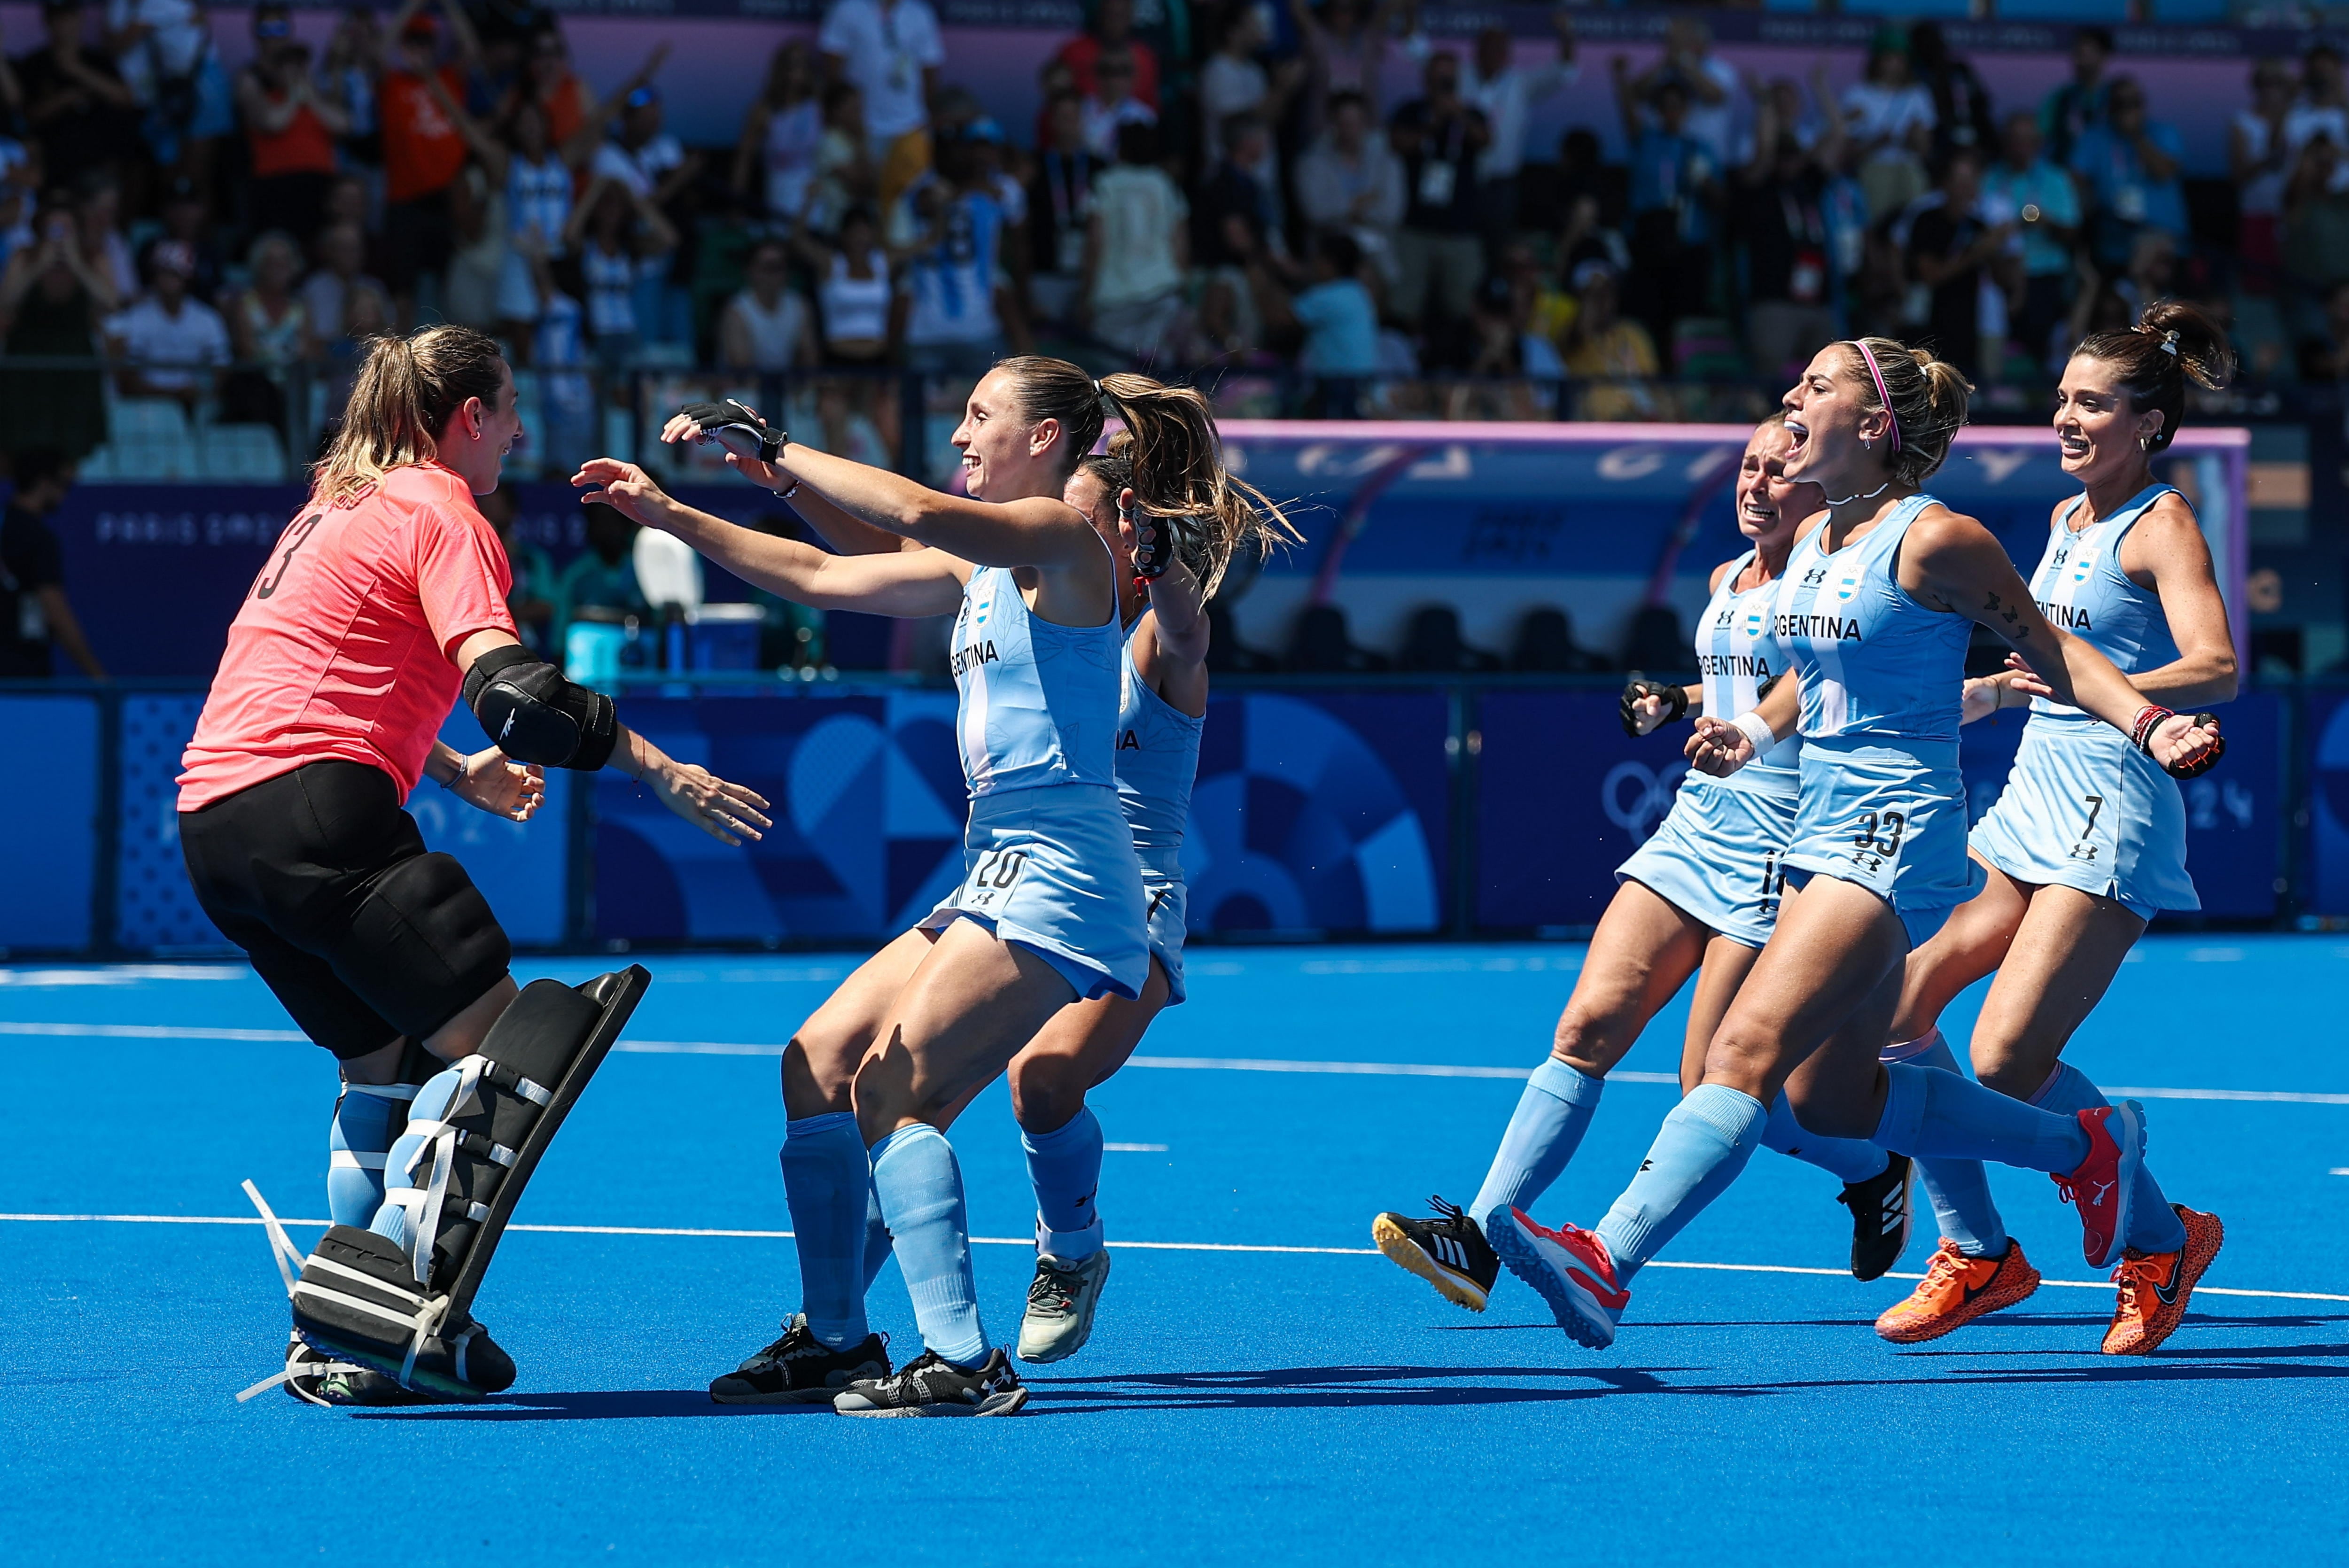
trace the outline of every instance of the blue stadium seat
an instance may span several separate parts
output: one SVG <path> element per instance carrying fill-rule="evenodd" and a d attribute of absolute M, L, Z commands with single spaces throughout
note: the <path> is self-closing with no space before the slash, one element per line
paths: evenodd
<path fill-rule="evenodd" d="M 1907 20 L 1926 18 L 1964 20 L 1971 15 L 1969 0 L 1845 0 L 1840 11 L 1848 15 L 1890 16 Z M 2003 15 L 2009 11 L 2006 0 L 2002 0 L 2001 11 Z"/>
<path fill-rule="evenodd" d="M 2130 18 L 2127 0 L 1999 0 L 1997 10 L 1999 19 L 2114 25 L 2126 24 Z"/>
<path fill-rule="evenodd" d="M 2230 19 L 2230 0 L 2151 0 L 2148 20 L 2158 25 L 2199 24 L 2224 23 Z"/>

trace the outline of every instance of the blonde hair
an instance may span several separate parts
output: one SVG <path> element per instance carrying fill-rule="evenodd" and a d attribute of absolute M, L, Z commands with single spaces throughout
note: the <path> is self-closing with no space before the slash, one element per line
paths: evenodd
<path fill-rule="evenodd" d="M 341 505 L 359 498 L 395 469 L 436 459 L 439 436 L 457 411 L 472 397 L 495 409 L 502 379 L 502 356 L 495 340 L 471 327 L 445 325 L 421 329 L 406 336 L 384 335 L 370 340 L 333 441 L 313 470 L 313 504 Z"/>
<path fill-rule="evenodd" d="M 1195 388 L 1171 386 L 1135 373 L 1113 373 L 1095 380 L 1070 361 L 1029 355 L 1005 360 L 996 367 L 1014 378 L 1023 415 L 1034 423 L 1050 418 L 1061 424 L 1063 473 L 1073 472 L 1099 439 L 1106 422 L 1102 404 L 1105 399 L 1127 428 L 1111 446 L 1112 455 L 1130 460 L 1138 511 L 1171 521 L 1182 556 L 1199 579 L 1204 595 L 1212 597 L 1232 561 L 1244 547 L 1258 551 L 1303 542 L 1279 505 L 1226 469 L 1212 407 Z"/>
<path fill-rule="evenodd" d="M 1915 349 L 1886 337 L 1847 340 L 1848 368 L 1872 408 L 1886 409 L 1893 420 L 1896 449 L 1891 459 L 1891 478 L 1902 485 L 1920 485 L 1943 464 L 1957 431 L 1966 423 L 1971 384 L 1957 368 L 1923 349 Z"/>

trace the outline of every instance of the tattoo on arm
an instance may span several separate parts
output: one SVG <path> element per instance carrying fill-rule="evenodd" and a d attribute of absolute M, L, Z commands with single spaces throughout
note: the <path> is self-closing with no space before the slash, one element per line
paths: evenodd
<path fill-rule="evenodd" d="M 1987 593 L 1985 609 L 1999 617 L 2003 624 L 2002 634 L 2011 642 L 2020 645 L 2027 644 L 2030 639 L 2030 630 L 2021 616 L 2018 607 L 2006 603 L 1993 592 Z"/>

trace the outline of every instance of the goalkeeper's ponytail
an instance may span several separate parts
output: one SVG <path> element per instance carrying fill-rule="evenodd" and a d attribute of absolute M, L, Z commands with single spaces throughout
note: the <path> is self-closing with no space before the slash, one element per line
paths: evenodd
<path fill-rule="evenodd" d="M 495 341 L 481 332 L 461 325 L 438 325 L 403 336 L 387 335 L 371 339 L 332 443 L 314 470 L 313 500 L 327 506 L 346 502 L 366 492 L 393 469 L 435 459 L 439 435 L 471 397 L 494 408 L 501 390 L 502 356 Z"/>

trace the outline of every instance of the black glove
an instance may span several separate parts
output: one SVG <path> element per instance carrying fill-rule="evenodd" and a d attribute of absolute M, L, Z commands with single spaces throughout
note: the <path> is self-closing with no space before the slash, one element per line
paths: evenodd
<path fill-rule="evenodd" d="M 715 441 L 741 459 L 772 464 L 779 457 L 788 438 L 785 430 L 770 425 L 750 407 L 736 400 L 687 404 L 678 412 L 702 428 L 699 441 L 705 444 Z"/>
<path fill-rule="evenodd" d="M 1658 726 L 1680 719 L 1686 715 L 1688 701 L 1685 688 L 1679 684 L 1634 679 L 1626 684 L 1620 700 L 1619 710 L 1621 722 L 1626 734 L 1636 738 L 1641 736 L 1636 705 L 1641 698 L 1655 697 L 1664 702 L 1667 710 Z"/>
<path fill-rule="evenodd" d="M 1188 534 L 1197 520 L 1188 517 L 1159 517 L 1136 508 L 1121 505 L 1122 515 L 1135 530 L 1134 570 L 1138 578 L 1154 582 L 1165 573 L 1188 542 Z"/>

